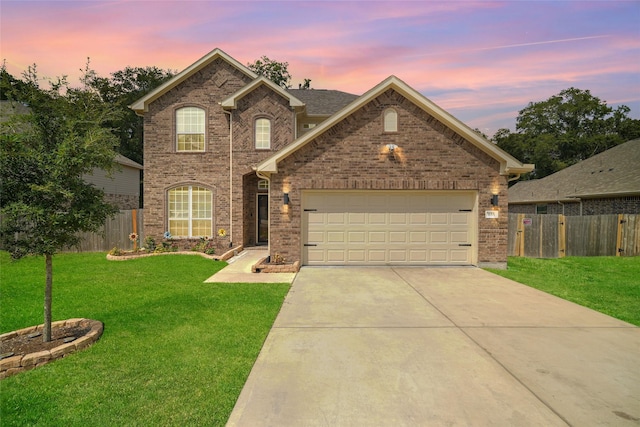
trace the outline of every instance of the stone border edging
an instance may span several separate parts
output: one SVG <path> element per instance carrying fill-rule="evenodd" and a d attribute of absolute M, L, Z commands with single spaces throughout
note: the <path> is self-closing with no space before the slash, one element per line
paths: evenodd
<path fill-rule="evenodd" d="M 76 318 L 60 321 L 52 322 L 52 329 L 56 327 L 70 327 L 79 326 L 83 327 L 90 326 L 90 331 L 86 334 L 78 338 L 71 342 L 63 344 L 51 349 L 34 353 L 30 353 L 23 356 L 13 356 L 0 360 L 0 380 L 21 372 L 33 369 L 66 356 L 69 354 L 85 349 L 97 341 L 101 336 L 103 332 L 104 326 L 102 322 L 96 320 L 81 318 Z M 39 325 L 26 328 L 10 332 L 0 335 L 0 341 L 4 341 L 20 335 L 26 335 L 43 329 L 44 325 Z"/>
<path fill-rule="evenodd" d="M 199 255 L 205 258 L 213 260 L 220 260 L 225 261 L 232 257 L 243 250 L 243 246 L 238 246 L 238 247 L 231 249 L 219 256 L 215 255 L 209 255 L 202 252 L 192 251 L 161 252 L 155 253 L 141 253 L 134 255 L 126 255 L 116 256 L 107 254 L 107 259 L 113 261 L 122 261 L 153 256 L 170 255 Z"/>
<path fill-rule="evenodd" d="M 252 273 L 297 273 L 300 268 L 300 262 L 296 261 L 292 264 L 271 264 L 266 262 L 269 258 L 268 256 L 261 259 L 255 264 L 252 267 Z"/>

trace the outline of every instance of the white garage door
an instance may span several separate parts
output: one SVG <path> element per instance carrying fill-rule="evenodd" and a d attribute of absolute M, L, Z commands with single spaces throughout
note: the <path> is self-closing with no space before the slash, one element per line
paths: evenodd
<path fill-rule="evenodd" d="M 303 197 L 303 265 L 469 265 L 474 263 L 477 251 L 476 224 L 476 194 L 472 192 L 369 191 L 305 191 Z"/>

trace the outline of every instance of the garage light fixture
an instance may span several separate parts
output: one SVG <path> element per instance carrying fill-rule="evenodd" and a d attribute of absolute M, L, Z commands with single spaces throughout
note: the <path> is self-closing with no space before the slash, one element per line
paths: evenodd
<path fill-rule="evenodd" d="M 392 155 L 397 147 L 397 145 L 393 144 L 387 144 L 386 147 L 387 148 L 389 153 Z"/>
<path fill-rule="evenodd" d="M 499 198 L 498 195 L 492 195 L 491 200 L 491 205 L 494 206 L 498 206 L 499 202 Z"/>
<path fill-rule="evenodd" d="M 290 203 L 289 195 L 288 193 L 284 193 L 284 199 L 283 197 L 284 203 L 284 205 L 289 205 Z"/>

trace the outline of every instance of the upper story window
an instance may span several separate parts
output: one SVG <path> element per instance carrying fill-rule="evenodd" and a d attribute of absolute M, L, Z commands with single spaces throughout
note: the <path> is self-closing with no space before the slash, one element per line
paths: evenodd
<path fill-rule="evenodd" d="M 384 126 L 384 132 L 398 132 L 398 115 L 396 110 L 392 108 L 388 108 L 383 112 Z"/>
<path fill-rule="evenodd" d="M 258 118 L 255 122 L 255 149 L 271 149 L 271 120 L 264 118 Z"/>
<path fill-rule="evenodd" d="M 176 110 L 176 136 L 177 146 L 176 148 L 178 152 L 205 152 L 205 110 L 195 107 L 185 107 Z"/>

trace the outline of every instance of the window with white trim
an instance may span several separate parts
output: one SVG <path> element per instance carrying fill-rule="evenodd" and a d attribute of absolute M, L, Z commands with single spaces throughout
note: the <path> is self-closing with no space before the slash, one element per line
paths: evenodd
<path fill-rule="evenodd" d="M 266 180 L 259 180 L 258 183 L 258 189 L 264 189 L 262 190 L 269 189 L 269 182 Z"/>
<path fill-rule="evenodd" d="M 184 107 L 176 110 L 176 150 L 179 152 L 205 152 L 205 110 L 195 107 Z"/>
<path fill-rule="evenodd" d="M 392 108 L 388 108 L 383 112 L 384 126 L 384 132 L 398 132 L 398 115 L 396 110 Z"/>
<path fill-rule="evenodd" d="M 271 120 L 264 118 L 259 118 L 255 120 L 255 149 L 271 149 Z"/>
<path fill-rule="evenodd" d="M 172 236 L 179 237 L 207 237 L 212 236 L 212 192 L 206 188 L 194 186 L 181 186 L 169 190 L 168 195 L 168 229 Z"/>

